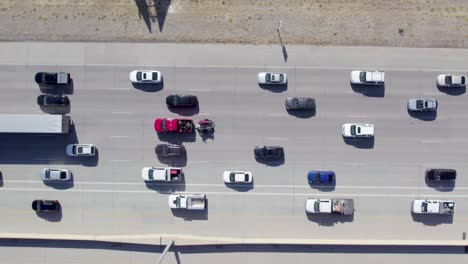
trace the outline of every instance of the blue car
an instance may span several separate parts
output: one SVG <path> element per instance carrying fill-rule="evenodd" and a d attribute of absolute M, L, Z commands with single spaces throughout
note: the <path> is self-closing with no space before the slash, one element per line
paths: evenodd
<path fill-rule="evenodd" d="M 333 182 L 335 177 L 335 173 L 332 171 L 310 171 L 308 174 L 308 182 L 311 184 L 329 184 Z"/>

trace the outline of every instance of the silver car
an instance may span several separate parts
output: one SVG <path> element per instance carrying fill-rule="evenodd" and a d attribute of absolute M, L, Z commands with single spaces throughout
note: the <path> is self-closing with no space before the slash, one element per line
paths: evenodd
<path fill-rule="evenodd" d="M 285 101 L 285 105 L 287 110 L 315 110 L 315 99 L 306 97 L 298 98 L 300 97 L 288 97 Z"/>
<path fill-rule="evenodd" d="M 71 179 L 71 173 L 69 170 L 63 169 L 55 169 L 45 168 L 41 170 L 40 176 L 43 181 L 67 181 Z"/>
<path fill-rule="evenodd" d="M 430 99 L 419 98 L 415 99 L 412 99 L 408 100 L 407 107 L 408 111 L 436 111 L 438 106 L 438 103 L 436 99 Z"/>
<path fill-rule="evenodd" d="M 287 74 L 285 73 L 276 73 L 264 72 L 260 72 L 262 73 L 258 73 L 258 83 L 261 84 L 278 84 L 283 85 L 287 83 Z"/>

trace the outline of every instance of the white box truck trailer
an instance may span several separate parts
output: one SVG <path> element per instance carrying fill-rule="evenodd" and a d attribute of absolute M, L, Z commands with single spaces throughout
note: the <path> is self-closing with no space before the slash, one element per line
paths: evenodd
<path fill-rule="evenodd" d="M 69 116 L 63 115 L 56 115 L 34 114 L 29 115 L 27 114 L 0 114 L 0 133 L 35 133 L 58 134 L 64 134 L 69 133 L 70 129 L 71 121 Z"/>

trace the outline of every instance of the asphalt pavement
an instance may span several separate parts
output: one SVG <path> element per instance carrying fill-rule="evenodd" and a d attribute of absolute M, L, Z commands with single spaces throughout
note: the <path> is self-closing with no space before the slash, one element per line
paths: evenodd
<path fill-rule="evenodd" d="M 74 125 L 70 135 L 0 135 L 0 160 L 2 176 L 0 207 L 3 211 L 0 232 L 90 234 L 136 234 L 159 233 L 205 235 L 209 236 L 354 239 L 462 239 L 468 218 L 467 139 L 466 89 L 452 92 L 435 87 L 435 77 L 441 73 L 468 72 L 465 61 L 468 50 L 440 49 L 288 47 L 287 63 L 277 46 L 73 43 L 0 43 L 0 49 L 9 51 L 0 54 L 1 113 L 36 114 L 58 113 L 71 115 Z M 72 73 L 73 83 L 66 92 L 71 100 L 70 108 L 39 109 L 35 99 L 42 92 L 33 81 L 36 71 L 66 71 Z M 203 139 L 199 134 L 158 135 L 153 128 L 154 118 L 183 116 L 199 120 L 208 117 L 216 122 L 214 138 Z M 353 217 L 305 215 L 304 204 L 308 197 L 332 198 L 337 197 L 354 198 L 356 210 Z M 410 214 L 411 200 L 426 198 L 456 200 L 454 217 L 415 217 Z M 145 184 L 139 175 L 144 166 L 181 166 L 186 174 L 182 184 Z M 208 200 L 207 210 L 202 212 L 170 212 L 166 198 L 173 192 L 206 193 Z M 386 71 L 386 87 L 351 87 L 349 80 L 350 71 L 359 68 L 377 69 Z M 370 141 L 344 141 L 341 135 L 341 125 L 349 122 L 364 122 L 375 124 L 375 138 Z M 424 170 L 435 167 L 454 168 L 459 174 L 455 186 L 428 186 L 424 179 Z M 129 72 L 135 69 L 153 69 L 163 72 L 164 84 L 150 87 L 133 86 L 128 79 Z M 435 98 L 440 102 L 437 114 L 432 116 L 410 115 L 406 109 L 407 99 L 419 97 Z M 165 104 L 165 97 L 173 93 L 198 95 L 200 107 L 189 111 L 169 111 Z M 253 149 L 256 145 L 279 145 L 285 147 L 285 160 L 274 163 L 262 163 L 254 160 Z M 296 114 L 285 111 L 284 100 L 289 96 L 315 97 L 317 109 L 313 114 Z M 71 169 L 74 181 L 64 184 L 43 184 L 38 175 L 43 167 Z M 252 170 L 255 184 L 246 187 L 226 186 L 221 178 L 224 170 Z M 162 160 L 155 155 L 155 146 L 162 142 L 183 143 L 188 150 L 185 158 Z M 336 184 L 327 188 L 314 188 L 307 183 L 306 174 L 311 169 L 336 171 Z M 279 71 L 288 73 L 288 86 L 280 88 L 260 87 L 256 82 L 259 71 Z M 60 200 L 63 209 L 60 215 L 36 215 L 31 209 L 31 201 L 38 198 Z M 96 144 L 99 154 L 93 158 L 72 158 L 65 155 L 65 145 L 76 142 Z"/>

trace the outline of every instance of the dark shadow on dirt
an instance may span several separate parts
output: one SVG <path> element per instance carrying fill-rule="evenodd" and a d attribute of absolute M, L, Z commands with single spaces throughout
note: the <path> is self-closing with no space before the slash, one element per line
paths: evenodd
<path fill-rule="evenodd" d="M 164 89 L 164 78 L 162 78 L 161 83 L 132 83 L 132 86 L 137 89 L 146 92 L 156 92 L 160 91 Z"/>
<path fill-rule="evenodd" d="M 168 10 L 171 4 L 171 0 L 153 0 L 157 18 L 157 20 L 160 32 L 162 32 L 164 27 L 165 20 L 168 13 Z"/>
<path fill-rule="evenodd" d="M 288 114 L 298 118 L 310 118 L 315 116 L 316 115 L 316 111 L 315 109 L 313 110 L 287 110 Z"/>
<path fill-rule="evenodd" d="M 344 142 L 347 144 L 360 149 L 374 149 L 375 139 L 374 137 L 364 138 L 349 138 L 343 137 Z"/>
<path fill-rule="evenodd" d="M 413 118 L 420 119 L 418 120 L 425 121 L 432 121 L 436 119 L 437 117 L 437 111 L 425 111 L 427 112 L 419 111 L 411 111 L 407 110 L 408 114 Z"/>
<path fill-rule="evenodd" d="M 354 218 L 354 214 L 350 215 L 346 215 L 328 214 L 310 214 L 306 213 L 307 219 L 312 222 L 314 222 L 321 226 L 333 226 L 338 223 L 353 222 Z"/>
<path fill-rule="evenodd" d="M 443 224 L 452 224 L 453 222 L 453 215 L 441 215 L 421 214 L 417 214 L 411 213 L 412 217 L 415 222 L 419 222 L 425 225 L 430 226 L 435 226 Z"/>
<path fill-rule="evenodd" d="M 367 85 L 351 84 L 351 86 L 354 92 L 362 94 L 363 96 L 372 97 L 384 97 L 385 95 L 385 85 Z"/>
<path fill-rule="evenodd" d="M 448 95 L 455 96 L 457 96 L 462 95 L 466 93 L 466 86 L 460 87 L 449 87 L 436 85 L 439 91 L 444 93 Z"/>
<path fill-rule="evenodd" d="M 135 0 L 135 2 L 138 8 L 139 14 L 139 18 L 143 20 L 150 34 L 152 31 L 152 27 L 151 20 L 153 19 L 152 15 L 153 16 L 150 12 L 147 0 Z"/>
<path fill-rule="evenodd" d="M 288 83 L 287 83 L 283 85 L 275 84 L 259 84 L 259 88 L 260 87 L 265 90 L 275 93 L 281 93 L 287 91 L 288 87 Z"/>

